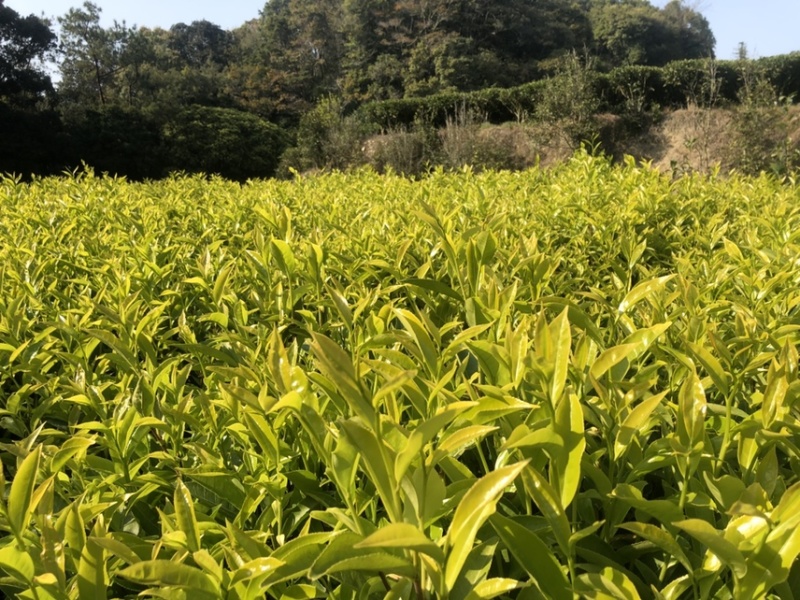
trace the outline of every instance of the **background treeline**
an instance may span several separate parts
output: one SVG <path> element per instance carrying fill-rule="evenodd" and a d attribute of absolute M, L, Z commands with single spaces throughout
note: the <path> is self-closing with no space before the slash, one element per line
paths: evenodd
<path fill-rule="evenodd" d="M 136 178 L 156 178 L 177 170 L 215 172 L 236 179 L 274 174 L 277 169 L 329 167 L 328 152 L 335 151 L 341 160 L 368 135 L 397 128 L 442 126 L 458 112 L 497 122 L 534 116 L 556 120 L 579 111 L 647 111 L 684 102 L 709 82 L 707 60 L 713 56 L 715 39 L 704 16 L 678 0 L 660 9 L 640 0 L 269 0 L 258 17 L 229 32 L 208 21 L 175 24 L 167 30 L 130 27 L 123 23 L 102 27 L 100 6 L 87 2 L 58 19 L 58 37 L 54 23 L 18 13 L 0 1 L 0 172 L 51 173 L 88 163 L 97 169 Z M 800 58 L 791 56 L 758 63 L 782 93 L 793 94 L 800 86 Z M 719 97 L 735 99 L 743 83 L 741 67 L 734 63 L 720 63 L 710 81 L 719 85 Z M 47 64 L 57 64 L 57 77 L 48 75 Z M 569 135 L 584 135 L 581 126 Z"/>

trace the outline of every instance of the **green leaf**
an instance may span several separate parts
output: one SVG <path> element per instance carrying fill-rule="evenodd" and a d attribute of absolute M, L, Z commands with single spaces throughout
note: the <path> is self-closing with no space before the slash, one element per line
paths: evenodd
<path fill-rule="evenodd" d="M 77 455 L 83 455 L 88 448 L 93 445 L 96 441 L 94 437 L 83 437 L 77 436 L 66 439 L 57 452 L 53 456 L 50 463 L 50 472 L 54 474 L 60 471 L 69 460 Z"/>
<path fill-rule="evenodd" d="M 498 469 L 486 475 L 473 484 L 458 504 L 447 534 L 447 544 L 448 554 L 445 572 L 445 584 L 451 590 L 472 547 L 479 528 L 496 511 L 496 504 L 506 487 L 508 487 L 530 461 L 521 462 Z"/>
<path fill-rule="evenodd" d="M 684 514 L 678 505 L 677 501 L 663 499 L 649 500 L 643 498 L 642 493 L 638 488 L 628 484 L 618 484 L 614 489 L 611 496 L 621 500 L 633 508 L 643 512 L 657 519 L 666 526 L 671 526 L 675 521 L 679 521 L 684 518 Z"/>
<path fill-rule="evenodd" d="M 718 391 L 726 397 L 729 393 L 729 377 L 718 360 L 704 347 L 687 340 L 686 344 L 692 354 L 703 367 L 711 378 Z"/>
<path fill-rule="evenodd" d="M 493 536 L 490 541 L 476 544 L 469 553 L 455 584 L 449 591 L 449 598 L 463 598 L 468 596 L 481 582 L 486 580 L 490 571 L 496 555 L 497 541 Z M 428 559 L 426 564 L 429 573 L 434 572 L 432 579 L 435 583 L 441 597 L 448 596 L 445 587 L 443 570 L 437 573 L 430 567 L 430 560 L 427 556 L 421 555 L 422 560 Z"/>
<path fill-rule="evenodd" d="M 668 532 L 661 528 L 649 523 L 631 522 L 620 524 L 620 528 L 627 530 L 652 543 L 660 548 L 666 553 L 667 557 L 673 557 L 679 561 L 686 569 L 689 573 L 693 573 L 693 567 L 675 538 Z"/>
<path fill-rule="evenodd" d="M 212 290 L 212 298 L 215 304 L 219 306 L 223 295 L 225 292 L 230 275 L 236 263 L 231 261 L 218 274 Z"/>
<path fill-rule="evenodd" d="M 440 281 L 431 279 L 415 278 L 408 278 L 401 281 L 402 284 L 419 288 L 441 294 L 449 297 L 460 303 L 464 302 L 463 297 L 449 286 Z"/>
<path fill-rule="evenodd" d="M 399 309 L 395 309 L 395 313 L 402 323 L 405 329 L 416 343 L 420 351 L 419 357 L 422 361 L 428 373 L 432 376 L 438 376 L 438 363 L 439 353 L 424 324 L 414 314 L 407 310 Z"/>
<path fill-rule="evenodd" d="M 358 381 L 351 357 L 339 346 L 329 338 L 316 333 L 312 333 L 313 342 L 311 347 L 323 373 L 336 387 L 355 415 L 359 416 L 368 423 L 375 423 L 375 411 L 370 402 L 365 398 Z"/>
<path fill-rule="evenodd" d="M 739 597 L 758 598 L 778 584 L 787 580 L 791 569 L 800 553 L 800 528 L 795 527 L 789 530 L 784 530 L 770 533 L 764 545 L 754 556 L 748 557 L 747 572 L 738 583 L 737 590 Z"/>
<path fill-rule="evenodd" d="M 464 344 L 476 337 L 491 327 L 492 323 L 487 323 L 471 327 L 466 329 L 454 337 L 442 354 L 441 359 L 442 363 L 446 363 L 448 361 L 459 352 Z"/>
<path fill-rule="evenodd" d="M 776 525 L 768 535 L 764 544 L 753 553 L 747 556 L 747 571 L 737 584 L 737 592 L 743 597 L 759 597 L 777 585 L 787 580 L 800 552 L 800 484 L 796 483 L 784 493 L 778 505 L 772 512 L 770 516 Z"/>
<path fill-rule="evenodd" d="M 629 361 L 634 361 L 641 357 L 660 336 L 670 328 L 673 322 L 669 321 L 668 322 L 659 324 L 652 327 L 638 330 L 633 333 L 624 340 L 623 344 L 631 344 L 635 345 L 635 350 L 627 357 Z"/>
<path fill-rule="evenodd" d="M 101 515 L 97 520 L 92 531 L 92 536 L 88 538 L 81 553 L 78 569 L 78 589 L 81 598 L 88 598 L 103 600 L 107 599 L 108 581 L 105 562 L 105 555 L 103 547 L 94 542 L 93 538 L 104 537 L 105 533 Z"/>
<path fill-rule="evenodd" d="M 273 557 L 259 557 L 247 562 L 232 573 L 230 586 L 234 586 L 240 583 L 254 580 L 262 580 L 266 578 L 285 563 Z"/>
<path fill-rule="evenodd" d="M 11 483 L 7 506 L 7 513 L 8 521 L 12 531 L 20 544 L 23 544 L 23 534 L 27 528 L 30 516 L 35 508 L 32 504 L 32 498 L 38 473 L 41 454 L 41 446 L 37 446 L 21 463 Z"/>
<path fill-rule="evenodd" d="M 371 548 L 355 548 L 356 544 L 364 538 L 352 532 L 343 532 L 331 541 L 319 555 L 310 568 L 308 574 L 311 579 L 315 580 L 330 574 L 348 571 L 362 571 L 391 573 L 407 576 L 412 576 L 414 569 L 412 563 L 407 559 L 397 554 Z"/>
<path fill-rule="evenodd" d="M 685 448 L 692 448 L 703 439 L 707 406 L 705 393 L 701 381 L 692 370 L 681 387 L 679 395 L 679 414 L 678 427 L 679 439 Z"/>
<path fill-rule="evenodd" d="M 305 584 L 298 584 L 289 587 L 284 591 L 280 597 L 280 600 L 313 600 L 319 597 L 319 591 L 316 586 Z"/>
<path fill-rule="evenodd" d="M 617 432 L 614 448 L 614 459 L 617 460 L 627 451 L 635 436 L 644 433 L 645 427 L 650 422 L 650 417 L 653 412 L 661 403 L 667 392 L 665 391 L 640 402 L 626 417 Z"/>
<path fill-rule="evenodd" d="M 553 406 L 557 406 L 563 392 L 567 378 L 571 347 L 571 341 L 570 325 L 568 317 L 568 310 L 566 307 L 555 320 L 550 325 L 553 348 L 553 373 L 549 388 L 550 399 Z"/>
<path fill-rule="evenodd" d="M 731 568 L 737 577 L 742 577 L 748 568 L 744 557 L 734 544 L 724 538 L 722 534 L 707 522 L 700 519 L 687 519 L 672 523 L 696 539 L 705 546 L 726 565 Z"/>
<path fill-rule="evenodd" d="M 770 366 L 767 376 L 767 386 L 764 391 L 762 403 L 762 422 L 765 428 L 770 428 L 777 418 L 779 418 L 782 406 L 789 386 L 789 382 L 787 378 L 783 367 L 774 362 Z"/>
<path fill-rule="evenodd" d="M 120 558 L 130 564 L 134 564 L 140 562 L 141 558 L 123 542 L 110 537 L 90 537 L 89 539 L 96 545 Z"/>
<path fill-rule="evenodd" d="M 117 572 L 118 576 L 143 585 L 176 586 L 204 597 L 220 598 L 219 586 L 207 575 L 201 570 L 187 565 L 166 560 L 157 559 L 139 562 Z M 95 596 L 85 596 L 90 599 Z"/>
<path fill-rule="evenodd" d="M 285 241 L 278 239 L 272 239 L 270 243 L 272 254 L 279 268 L 286 277 L 292 278 L 296 270 L 297 264 L 296 259 L 289 245 Z"/>
<path fill-rule="evenodd" d="M 598 379 L 614 366 L 626 359 L 636 351 L 638 345 L 635 343 L 618 345 L 610 348 L 599 355 L 590 368 L 590 373 L 593 378 Z"/>
<path fill-rule="evenodd" d="M 602 331 L 578 305 L 568 299 L 556 297 L 546 297 L 541 299 L 543 306 L 562 307 L 568 309 L 568 318 L 571 324 L 584 331 L 598 344 L 604 344 L 604 336 Z"/>
<path fill-rule="evenodd" d="M 526 490 L 550 525 L 557 542 L 562 551 L 566 555 L 570 555 L 570 538 L 571 530 L 570 525 L 560 501 L 560 496 L 547 480 L 533 466 L 529 466 L 522 471 L 522 477 Z"/>
<path fill-rule="evenodd" d="M 437 414 L 417 426 L 412 432 L 402 450 L 398 453 L 394 468 L 394 475 L 397 482 L 401 481 L 410 465 L 422 449 L 428 443 L 462 412 L 477 405 L 477 402 L 456 402 L 447 406 Z"/>
<path fill-rule="evenodd" d="M 205 572 L 212 577 L 219 583 L 221 583 L 224 576 L 222 567 L 220 565 L 208 551 L 202 549 L 192 553 L 192 557 L 196 565 L 200 567 Z"/>
<path fill-rule="evenodd" d="M 433 466 L 446 455 L 454 455 L 465 448 L 480 441 L 482 438 L 498 429 L 496 426 L 477 425 L 473 425 L 458 429 L 452 433 L 448 433 L 439 443 L 433 459 L 431 462 Z"/>
<path fill-rule="evenodd" d="M 176 483 L 174 495 L 174 503 L 177 523 L 180 530 L 186 535 L 187 545 L 191 552 L 197 552 L 200 548 L 200 533 L 195 513 L 193 500 L 190 492 L 180 479 Z"/>
<path fill-rule="evenodd" d="M 576 590 L 582 598 L 596 598 L 600 599 L 611 598 L 618 600 L 640 600 L 640 596 L 631 580 L 623 573 L 611 567 L 607 567 L 598 573 L 586 573 L 579 576 L 576 582 Z"/>
<path fill-rule="evenodd" d="M 353 314 L 347 302 L 346 298 L 339 293 L 334 287 L 326 285 L 326 290 L 328 294 L 333 300 L 336 309 L 348 329 L 352 331 L 353 325 Z"/>
<path fill-rule="evenodd" d="M 195 500 L 211 508 L 220 507 L 221 512 L 232 519 L 239 513 L 246 499 L 246 493 L 240 481 L 235 477 L 227 473 L 209 471 L 211 472 L 183 472 L 184 483 Z"/>
<path fill-rule="evenodd" d="M 374 433 L 355 419 L 340 422 L 340 427 L 360 453 L 362 463 L 382 500 L 392 522 L 401 522 L 400 502 L 397 495 L 398 483 L 395 479 L 389 448 L 379 440 Z"/>
<path fill-rule="evenodd" d="M 309 533 L 288 541 L 273 552 L 271 557 L 281 560 L 284 564 L 274 571 L 266 581 L 272 584 L 299 578 L 308 571 L 311 566 L 320 555 L 323 546 L 339 534 L 331 532 L 323 533 Z"/>
<path fill-rule="evenodd" d="M 467 596 L 466 600 L 478 600 L 494 598 L 505 594 L 521 587 L 521 583 L 517 580 L 505 578 L 491 578 L 478 583 L 475 587 Z"/>
<path fill-rule="evenodd" d="M 673 274 L 645 281 L 638 284 L 632 289 L 628 293 L 620 304 L 618 308 L 619 313 L 623 314 L 640 301 L 652 295 L 656 292 L 663 288 L 666 283 L 676 276 Z"/>
<path fill-rule="evenodd" d="M 130 373 L 138 373 L 140 366 L 138 360 L 131 350 L 118 339 L 113 333 L 100 329 L 89 329 L 85 331 L 90 335 L 100 340 L 113 351 L 112 357 L 117 356 L 122 359 L 122 363 Z"/>
<path fill-rule="evenodd" d="M 483 340 L 478 340 L 465 343 L 470 351 L 477 359 L 480 365 L 482 373 L 490 384 L 501 387 L 511 382 L 511 369 L 509 356 L 503 347 Z"/>
<path fill-rule="evenodd" d="M 442 549 L 434 543 L 421 531 L 413 525 L 405 523 L 394 523 L 382 527 L 353 546 L 357 548 L 386 548 L 405 549 L 424 553 L 432 557 L 440 563 L 444 563 L 445 558 Z"/>
<path fill-rule="evenodd" d="M 533 532 L 509 518 L 497 514 L 490 516 L 489 521 L 508 550 L 547 596 L 553 600 L 571 600 L 573 596 L 571 587 L 559 564 L 550 548 Z"/>
<path fill-rule="evenodd" d="M 10 544 L 0 549 L 0 569 L 2 569 L 20 583 L 29 586 L 31 583 L 35 574 L 35 566 L 33 560 L 26 550 L 19 549 L 15 544 Z"/>
<path fill-rule="evenodd" d="M 586 445 L 584 433 L 584 422 L 582 406 L 577 395 L 571 393 L 568 398 L 564 398 L 556 409 L 554 424 L 555 430 L 564 440 L 564 444 L 551 463 L 551 467 L 557 477 L 561 506 L 565 509 L 572 503 L 581 481 L 581 462 Z"/>

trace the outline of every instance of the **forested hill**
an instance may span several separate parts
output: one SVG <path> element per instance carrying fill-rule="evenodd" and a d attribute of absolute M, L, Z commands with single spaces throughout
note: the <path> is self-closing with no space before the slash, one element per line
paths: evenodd
<path fill-rule="evenodd" d="M 149 29 L 117 23 L 110 27 L 101 26 L 101 6 L 86 1 L 51 23 L 18 13 L 0 0 L 0 113 L 6 131 L 23 128 L 21 136 L 32 138 L 31 129 L 65 136 L 57 145 L 69 145 L 75 157 L 86 158 L 108 143 L 108 130 L 132 124 L 136 139 L 116 133 L 121 143 L 139 146 L 155 139 L 175 157 L 187 123 L 197 116 L 198 107 L 241 111 L 290 131 L 319 100 L 334 96 L 350 109 L 371 101 L 515 86 L 545 77 L 560 57 L 574 50 L 593 57 L 600 71 L 624 65 L 662 65 L 674 60 L 713 56 L 714 37 L 704 16 L 677 0 L 660 9 L 643 0 L 270 0 L 257 17 L 229 31 L 207 21 L 175 24 L 168 29 Z M 32 166 L 52 166 L 62 160 L 45 147 L 24 152 Z M 42 65 L 53 60 L 59 65 L 55 86 Z M 0 154 L 20 154 L 8 141 Z M 214 113 L 225 122 L 238 117 Z M 136 177 L 136 167 L 125 170 Z"/>
<path fill-rule="evenodd" d="M 120 26 L 100 27 L 100 6 L 87 3 L 58 19 L 61 29 L 59 52 L 61 83 L 57 94 L 64 103 L 95 107 L 114 104 L 138 107 L 194 103 L 238 107 L 271 119 L 293 120 L 323 96 L 338 94 L 348 103 L 455 91 L 469 91 L 493 86 L 511 87 L 540 78 L 556 58 L 573 49 L 597 56 L 603 69 L 626 64 L 663 65 L 672 60 L 713 56 L 714 38 L 704 17 L 676 0 L 660 10 L 644 0 L 272 0 L 266 3 L 259 17 L 229 32 L 208 21 L 175 24 L 167 30 Z"/>

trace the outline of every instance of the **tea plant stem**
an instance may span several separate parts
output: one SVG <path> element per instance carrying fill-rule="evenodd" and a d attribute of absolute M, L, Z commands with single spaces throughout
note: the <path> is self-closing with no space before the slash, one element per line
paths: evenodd
<path fill-rule="evenodd" d="M 416 597 L 420 600 L 424 600 L 424 591 L 422 586 L 420 580 L 416 579 L 413 581 L 413 585 L 415 592 Z"/>
<path fill-rule="evenodd" d="M 733 394 L 731 391 L 725 398 L 726 409 L 725 426 L 723 434 L 723 439 L 720 448 L 718 460 L 715 466 L 714 475 L 719 477 L 720 470 L 724 464 L 726 454 L 731 441 L 732 419 Z"/>
<path fill-rule="evenodd" d="M 484 454 L 482 447 L 482 442 L 477 442 L 476 446 L 482 466 L 484 470 L 484 473 L 490 474 L 491 470 L 487 461 Z"/>

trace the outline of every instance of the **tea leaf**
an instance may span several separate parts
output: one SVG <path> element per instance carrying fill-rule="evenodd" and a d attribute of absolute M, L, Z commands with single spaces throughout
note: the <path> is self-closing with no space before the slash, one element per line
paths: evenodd
<path fill-rule="evenodd" d="M 528 463 L 528 460 L 492 471 L 474 483 L 458 504 L 451 524 L 447 534 L 447 549 L 448 553 L 445 571 L 445 583 L 451 590 L 471 549 L 478 530 L 483 524 L 496 510 L 496 504 L 504 490 L 517 476 Z"/>
<path fill-rule="evenodd" d="M 221 598 L 218 586 L 201 570 L 184 564 L 159 559 L 139 562 L 117 572 L 118 576 L 143 585 L 177 586 L 202 598 Z"/>
<path fill-rule="evenodd" d="M 569 600 L 573 597 L 571 587 L 559 564 L 550 550 L 537 535 L 511 519 L 495 514 L 488 519 L 505 546 L 546 595 L 555 600 Z"/>
<path fill-rule="evenodd" d="M 384 526 L 354 545 L 354 548 L 392 548 L 405 549 L 424 553 L 441 563 L 445 561 L 444 552 L 421 531 L 415 526 L 404 523 L 396 523 Z"/>
<path fill-rule="evenodd" d="M 687 519 L 674 522 L 675 526 L 687 532 L 705 546 L 724 563 L 732 569 L 737 577 L 742 577 L 748 569 L 745 558 L 735 545 L 725 539 L 720 532 L 715 529 L 708 523 L 699 519 Z"/>
<path fill-rule="evenodd" d="M 11 483 L 7 504 L 7 515 L 9 524 L 20 545 L 24 544 L 23 539 L 23 533 L 27 527 L 30 516 L 35 508 L 32 504 L 32 498 L 38 473 L 41 454 L 41 446 L 37 446 L 21 463 Z"/>
<path fill-rule="evenodd" d="M 194 504 L 191 494 L 188 489 L 181 480 L 177 481 L 174 496 L 174 504 L 176 513 L 176 517 L 179 529 L 186 535 L 187 544 L 190 551 L 195 552 L 200 549 L 200 533 L 194 509 Z"/>

